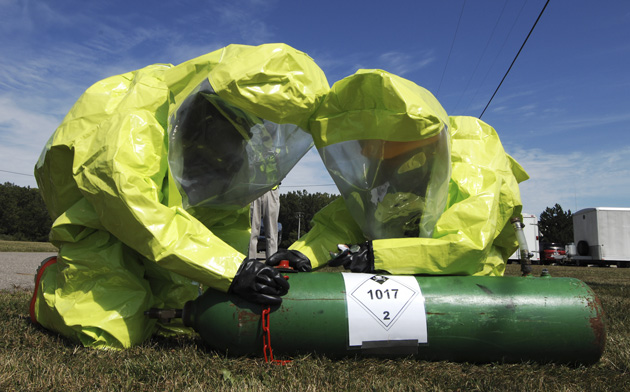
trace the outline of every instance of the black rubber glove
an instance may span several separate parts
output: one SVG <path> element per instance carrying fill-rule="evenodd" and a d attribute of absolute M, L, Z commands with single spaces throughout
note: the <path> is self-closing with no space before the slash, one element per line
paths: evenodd
<path fill-rule="evenodd" d="M 270 266 L 275 266 L 279 265 L 282 260 L 288 260 L 290 267 L 297 271 L 302 272 L 309 272 L 313 269 L 310 260 L 305 255 L 298 251 L 294 250 L 280 249 L 266 260 L 266 264 Z"/>
<path fill-rule="evenodd" d="M 344 267 L 352 272 L 369 273 L 374 272 L 374 259 L 372 245 L 372 241 L 368 241 L 362 244 L 349 246 L 345 245 L 340 245 L 338 246 L 340 253 L 336 254 L 331 252 L 332 259 L 328 262 L 328 266 L 337 267 L 343 265 Z"/>
<path fill-rule="evenodd" d="M 289 288 L 289 284 L 279 271 L 260 262 L 254 259 L 245 259 L 241 265 L 228 291 L 239 296 L 248 301 L 259 304 L 266 305 L 279 305 L 282 301 L 281 296 L 287 294 Z"/>

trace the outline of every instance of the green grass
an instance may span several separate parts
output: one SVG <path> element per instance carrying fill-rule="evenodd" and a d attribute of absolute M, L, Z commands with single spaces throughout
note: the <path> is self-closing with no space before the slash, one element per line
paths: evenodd
<path fill-rule="evenodd" d="M 606 311 L 607 347 L 600 362 L 591 366 L 576 366 L 530 363 L 508 364 L 479 364 L 421 361 L 410 359 L 383 360 L 379 359 L 349 359 L 336 360 L 314 355 L 296 357 L 288 366 L 267 365 L 262 358 L 230 358 L 207 349 L 200 340 L 193 337 L 166 338 L 156 337 L 138 347 L 122 351 L 103 351 L 83 348 L 30 323 L 28 316 L 29 291 L 0 292 L 0 390 L 59 391 L 112 390 L 159 391 L 266 391 L 487 391 L 630 391 L 630 269 L 570 267 L 547 266 L 553 276 L 576 277 L 588 283 L 598 294 Z M 510 265 L 507 275 L 518 275 L 518 266 Z M 538 275 L 543 267 L 534 265 L 534 270 Z"/>
<path fill-rule="evenodd" d="M 16 241 L 10 241 L 0 240 L 0 252 L 57 252 L 58 249 L 53 245 L 47 242 L 38 242 Z"/>

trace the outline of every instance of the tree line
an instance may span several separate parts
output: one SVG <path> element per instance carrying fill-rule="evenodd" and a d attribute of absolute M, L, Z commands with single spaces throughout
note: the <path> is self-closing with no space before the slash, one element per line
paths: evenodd
<path fill-rule="evenodd" d="M 279 246 L 285 249 L 298 239 L 298 226 L 302 236 L 311 229 L 310 223 L 315 213 L 340 196 L 326 193 L 319 193 L 309 194 L 306 190 L 291 192 L 280 196 L 280 206 L 279 221 L 282 225 L 283 231 Z M 568 244 L 573 242 L 573 226 L 571 209 L 565 211 L 557 202 L 553 207 L 547 207 L 541 214 L 538 222 L 541 242 Z"/>
<path fill-rule="evenodd" d="M 316 213 L 334 200 L 340 196 L 326 193 L 309 193 L 305 190 L 301 191 L 294 191 L 280 195 L 280 200 L 279 221 L 282 225 L 282 237 L 279 244 L 279 248 L 287 248 L 298 239 L 298 228 L 300 235 L 303 235 L 311 229 L 311 221 Z"/>
<path fill-rule="evenodd" d="M 0 185 L 0 239 L 5 240 L 46 242 L 52 225 L 52 222 L 39 192 L 37 188 L 23 187 L 7 182 Z"/>
<path fill-rule="evenodd" d="M 311 229 L 310 223 L 314 214 L 340 196 L 326 193 L 319 193 L 309 194 L 306 190 L 286 193 L 280 196 L 280 208 L 279 221 L 282 225 L 283 231 L 280 247 L 285 249 L 298 239 L 298 225 L 302 235 Z M 556 203 L 553 207 L 548 207 L 540 214 L 538 222 L 541 242 L 568 244 L 574 242 L 572 214 L 571 210 L 564 211 L 560 204 Z"/>
<path fill-rule="evenodd" d="M 0 185 L 0 240 L 30 241 L 47 242 L 52 223 L 38 189 L 27 187 L 23 187 L 7 182 Z M 290 192 L 280 195 L 280 202 L 279 221 L 282 225 L 282 236 L 279 247 L 286 248 L 311 229 L 311 221 L 314 214 L 340 196 L 326 193 L 310 193 L 303 190 Z M 562 207 L 557 203 L 552 207 L 548 207 L 540 214 L 539 227 L 542 242 L 555 242 L 565 244 L 573 242 L 573 227 L 571 210 L 564 211 Z"/>
<path fill-rule="evenodd" d="M 48 241 L 49 232 L 52 226 L 52 222 L 38 189 L 20 186 L 7 182 L 0 185 L 0 240 L 19 241 L 31 241 L 44 242 Z M 309 193 L 305 190 L 290 192 L 280 196 L 280 202 L 279 221 L 283 227 L 282 241 L 280 246 L 286 248 L 298 238 L 298 228 L 301 236 L 311 229 L 310 223 L 314 214 L 339 196 L 323 193 Z"/>

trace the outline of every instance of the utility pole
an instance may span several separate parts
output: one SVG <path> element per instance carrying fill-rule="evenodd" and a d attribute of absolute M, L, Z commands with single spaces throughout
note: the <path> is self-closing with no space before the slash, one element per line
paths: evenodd
<path fill-rule="evenodd" d="M 296 238 L 300 239 L 301 233 L 301 218 L 303 217 L 304 213 L 302 212 L 298 212 L 297 211 L 296 216 L 298 219 L 298 237 Z"/>

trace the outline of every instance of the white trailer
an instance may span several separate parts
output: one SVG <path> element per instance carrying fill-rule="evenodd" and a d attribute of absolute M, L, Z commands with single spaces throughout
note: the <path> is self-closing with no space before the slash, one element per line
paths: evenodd
<path fill-rule="evenodd" d="M 522 223 L 524 224 L 523 230 L 529 251 L 533 255 L 531 259 L 532 263 L 536 264 L 540 263 L 539 232 L 538 219 L 536 215 L 523 213 L 523 219 Z M 509 261 L 520 261 L 520 247 L 516 252 L 509 257 Z"/>
<path fill-rule="evenodd" d="M 583 209 L 573 214 L 574 245 L 567 248 L 569 259 L 579 265 L 584 264 L 615 265 L 619 267 L 628 267 L 630 263 L 630 208 L 619 208 L 597 207 Z"/>

